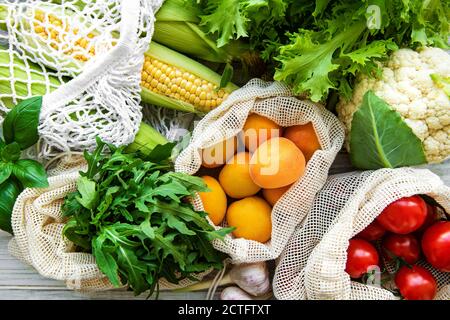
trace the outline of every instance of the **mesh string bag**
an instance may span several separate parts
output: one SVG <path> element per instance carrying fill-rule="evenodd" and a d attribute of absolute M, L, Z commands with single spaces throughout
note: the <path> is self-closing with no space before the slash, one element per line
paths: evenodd
<path fill-rule="evenodd" d="M 208 113 L 195 127 L 189 145 L 178 156 L 175 163 L 175 170 L 192 175 L 196 173 L 202 165 L 201 150 L 215 145 L 240 133 L 249 114 L 256 113 L 266 117 L 285 127 L 312 122 L 323 150 L 317 150 L 308 163 L 305 173 L 276 204 L 272 211 L 272 229 L 271 240 L 264 244 L 256 241 L 248 240 L 227 235 L 224 241 L 213 241 L 214 247 L 230 256 L 233 263 L 248 263 L 275 259 L 282 252 L 297 224 L 301 222 L 308 212 L 316 193 L 320 190 L 327 178 L 329 169 L 343 143 L 344 137 L 343 127 L 334 115 L 321 106 L 311 102 L 297 99 L 286 85 L 278 82 L 268 83 L 255 78 L 242 88 L 234 92 L 217 108 Z M 197 206 L 203 208 L 199 197 L 194 201 Z"/>
<path fill-rule="evenodd" d="M 395 295 L 378 284 L 368 285 L 351 280 L 345 270 L 347 251 L 349 240 L 365 228 L 391 203 L 401 198 L 418 194 L 426 194 L 438 202 L 446 211 L 450 210 L 450 189 L 431 171 L 424 169 L 401 168 L 399 169 L 384 169 L 373 171 L 346 173 L 330 177 L 317 196 L 307 217 L 298 227 L 278 260 L 273 283 L 274 294 L 279 299 L 302 300 L 344 299 L 357 300 L 385 300 L 398 299 Z M 426 267 L 436 278 L 438 285 L 437 299 L 450 299 L 450 274 L 438 271 L 423 261 L 418 264 Z"/>
<path fill-rule="evenodd" d="M 8 104 L 15 103 L 19 100 L 33 95 L 32 88 L 39 87 L 44 97 L 40 118 L 39 133 L 41 138 L 39 144 L 40 158 L 50 158 L 61 152 L 91 150 L 95 147 L 95 137 L 100 136 L 103 140 L 119 146 L 132 143 L 142 118 L 140 103 L 140 90 L 141 72 L 144 60 L 144 53 L 148 47 L 153 33 L 154 14 L 162 4 L 162 0 L 99 0 L 95 1 L 79 0 L 45 1 L 29 0 L 23 1 L 7 0 L 1 7 L 0 16 L 7 28 L 7 48 L 1 49 L 0 54 L 8 56 L 8 68 L 15 71 L 1 75 L 0 82 L 5 83 L 8 89 L 2 92 L 0 107 L 3 111 L 7 111 Z M 26 90 L 20 92 L 16 90 L 18 80 Z M 36 69 L 40 69 L 42 74 L 36 77 Z"/>

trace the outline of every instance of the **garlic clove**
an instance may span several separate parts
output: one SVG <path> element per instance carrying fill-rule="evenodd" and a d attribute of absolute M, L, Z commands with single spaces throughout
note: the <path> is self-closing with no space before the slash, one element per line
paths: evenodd
<path fill-rule="evenodd" d="M 231 286 L 233 287 L 228 287 L 224 289 L 221 293 L 220 298 L 222 300 L 252 300 L 252 298 L 244 291 L 238 287 Z"/>
<path fill-rule="evenodd" d="M 259 296 L 268 293 L 271 289 L 270 281 L 269 277 L 269 273 L 266 262 L 260 262 L 258 263 L 242 264 L 234 267 L 230 272 L 230 276 L 231 280 L 247 293 L 254 296 Z"/>

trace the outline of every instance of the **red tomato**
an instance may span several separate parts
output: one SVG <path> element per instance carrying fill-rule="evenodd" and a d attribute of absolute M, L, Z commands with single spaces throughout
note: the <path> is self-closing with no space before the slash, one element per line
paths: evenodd
<path fill-rule="evenodd" d="M 346 267 L 345 271 L 349 274 L 351 278 L 359 278 L 369 271 L 371 266 L 375 266 L 378 265 L 379 257 L 376 249 L 373 245 L 366 241 L 361 239 L 351 239 L 349 242 L 349 246 L 347 250 L 347 258 Z"/>
<path fill-rule="evenodd" d="M 355 237 L 364 239 L 368 241 L 372 241 L 377 240 L 382 238 L 386 231 L 379 223 L 376 219 L 370 224 Z"/>
<path fill-rule="evenodd" d="M 418 261 L 420 254 L 420 245 L 417 239 L 411 234 L 406 235 L 390 234 L 384 238 L 382 245 L 385 250 L 384 255 L 387 260 L 391 260 L 393 258 L 389 255 L 391 254 L 396 257 L 401 258 L 410 264 L 414 264 Z"/>
<path fill-rule="evenodd" d="M 410 268 L 406 266 L 401 267 L 397 273 L 395 277 L 395 283 L 399 290 L 403 298 L 410 300 L 431 300 L 435 297 L 437 290 L 437 284 L 435 279 L 429 271 L 422 267 L 415 265 Z"/>
<path fill-rule="evenodd" d="M 410 197 L 404 197 L 388 205 L 377 218 L 378 222 L 387 230 L 399 234 L 408 234 L 420 228 L 424 222 L 427 216 L 427 209 L 425 201 L 419 196 L 414 196 Z"/>
<path fill-rule="evenodd" d="M 439 218 L 437 209 L 433 206 L 427 203 L 426 202 L 427 210 L 427 216 L 422 226 L 417 230 L 418 234 L 422 234 L 425 230 L 436 222 L 437 222 Z"/>
<path fill-rule="evenodd" d="M 436 223 L 427 229 L 424 234 L 422 240 L 422 249 L 427 260 L 432 266 L 439 270 L 446 272 L 450 272 L 450 221 L 442 221 Z"/>

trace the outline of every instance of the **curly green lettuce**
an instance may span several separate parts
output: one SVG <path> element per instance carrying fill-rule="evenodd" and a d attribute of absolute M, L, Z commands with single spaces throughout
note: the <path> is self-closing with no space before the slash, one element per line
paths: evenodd
<path fill-rule="evenodd" d="M 247 39 L 252 47 L 260 51 L 262 56 L 273 68 L 274 79 L 285 82 L 290 85 L 296 94 L 305 94 L 315 101 L 324 101 L 332 89 L 336 91 L 342 96 L 350 98 L 355 74 L 360 72 L 372 76 L 379 74 L 378 62 L 383 60 L 393 51 L 401 47 L 415 47 L 431 46 L 447 48 L 450 10 L 448 1 L 440 0 L 338 0 L 334 1 L 326 0 L 205 0 L 198 3 L 203 13 L 201 20 L 206 32 L 217 35 L 217 45 L 222 46 L 234 39 L 241 38 Z"/>

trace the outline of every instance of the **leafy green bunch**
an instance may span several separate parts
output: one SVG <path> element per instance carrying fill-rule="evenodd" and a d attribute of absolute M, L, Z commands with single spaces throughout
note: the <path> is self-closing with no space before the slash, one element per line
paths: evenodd
<path fill-rule="evenodd" d="M 273 67 L 274 79 L 285 82 L 291 86 L 297 94 L 306 94 L 314 101 L 324 101 L 331 90 L 336 91 L 342 96 L 348 98 L 351 94 L 355 73 L 360 72 L 376 76 L 379 72 L 377 62 L 385 58 L 391 51 L 401 47 L 435 46 L 446 48 L 449 31 L 449 2 L 440 0 L 338 0 L 334 1 L 326 0 L 194 0 L 202 11 L 201 24 L 206 32 L 216 35 L 218 46 L 225 45 L 234 39 L 242 38 L 247 39 L 253 48 L 260 51 L 263 58 Z"/>
<path fill-rule="evenodd" d="M 25 188 L 43 188 L 48 186 L 47 174 L 42 164 L 34 160 L 21 158 L 23 151 L 34 145 L 39 139 L 38 131 L 39 119 L 42 103 L 42 97 L 38 96 L 23 101 L 14 107 L 7 115 L 2 126 L 4 140 L 0 138 L 0 229 L 12 233 L 11 220 L 11 215 L 15 201 L 20 193 Z"/>
<path fill-rule="evenodd" d="M 185 278 L 192 278 L 195 273 L 202 272 L 213 268 L 220 269 L 225 256 L 214 249 L 211 243 L 212 239 L 221 239 L 233 229 L 227 228 L 216 231 L 207 221 L 205 212 L 196 211 L 189 200 L 198 192 L 208 191 L 203 179 L 172 171 L 173 165 L 169 159 L 174 144 L 159 145 L 146 157 L 137 153 L 124 153 L 124 147 L 116 148 L 97 139 L 98 146 L 93 153 L 84 153 L 88 164 L 88 172 L 81 172 L 77 185 L 77 191 L 68 195 L 62 208 L 64 215 L 69 218 L 64 230 L 64 235 L 82 251 L 92 252 L 100 269 L 116 287 L 127 284 L 137 295 L 148 290 L 152 293 L 158 290 L 158 280 L 164 278 L 174 284 Z"/>

